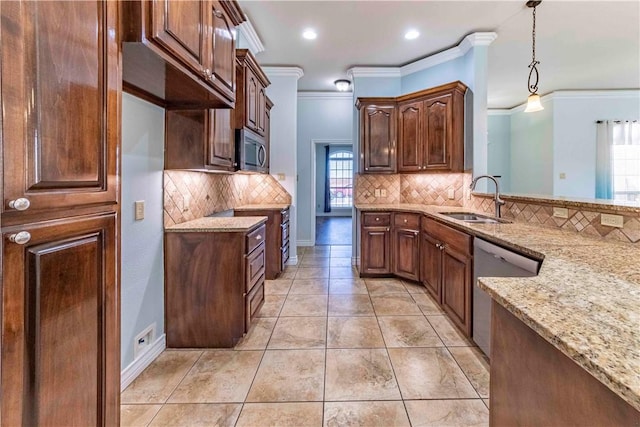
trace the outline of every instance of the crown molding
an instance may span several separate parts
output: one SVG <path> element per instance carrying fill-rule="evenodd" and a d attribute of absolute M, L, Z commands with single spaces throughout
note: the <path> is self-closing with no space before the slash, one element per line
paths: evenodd
<path fill-rule="evenodd" d="M 490 116 L 494 116 L 511 115 L 511 110 L 509 109 L 489 109 L 488 108 L 487 113 Z"/>
<path fill-rule="evenodd" d="M 310 91 L 307 92 L 298 92 L 298 98 L 301 99 L 326 100 L 329 99 L 336 100 L 340 100 L 344 99 L 349 100 L 353 100 L 353 92 L 328 92 Z"/>
<path fill-rule="evenodd" d="M 247 46 L 253 55 L 255 55 L 265 50 L 264 46 L 254 27 L 248 17 L 247 18 L 245 14 L 245 21 L 238 26 L 243 36 L 247 43 Z"/>
<path fill-rule="evenodd" d="M 479 46 L 489 46 L 497 37 L 496 32 L 477 32 L 468 35 L 456 46 L 414 62 L 400 67 L 400 71 L 402 76 L 408 75 L 455 59 L 464 56 L 472 47 Z"/>
<path fill-rule="evenodd" d="M 347 76 L 352 79 L 354 78 L 367 77 L 365 78 L 374 77 L 401 77 L 400 68 L 398 67 L 351 67 L 347 72 Z"/>
<path fill-rule="evenodd" d="M 263 66 L 262 69 L 268 77 L 296 77 L 297 79 L 301 78 L 304 74 L 303 68 L 292 66 Z"/>

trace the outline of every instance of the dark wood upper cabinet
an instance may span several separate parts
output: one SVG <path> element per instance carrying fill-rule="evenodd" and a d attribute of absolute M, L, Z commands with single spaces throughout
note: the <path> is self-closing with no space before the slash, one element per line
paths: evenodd
<path fill-rule="evenodd" d="M 418 172 L 463 172 L 465 167 L 464 151 L 465 147 L 464 127 L 465 123 L 465 94 L 467 87 L 459 81 L 394 98 L 358 98 L 356 105 L 360 110 L 361 173 Z M 395 146 L 395 131 L 396 125 L 398 134 L 398 152 L 396 157 Z M 390 110 L 397 104 L 397 118 Z"/>
<path fill-rule="evenodd" d="M 360 173 L 394 173 L 396 169 L 396 151 L 395 147 L 396 141 L 396 105 L 394 101 L 386 99 L 382 101 L 376 98 L 358 98 L 356 105 L 360 112 L 360 150 L 361 154 Z"/>
<path fill-rule="evenodd" d="M 122 33 L 123 71 L 123 88 L 128 91 L 166 108 L 233 108 L 235 101 L 235 36 L 234 27 L 244 21 L 244 15 L 235 0 L 178 1 L 166 0 L 130 0 L 123 2 L 123 20 L 124 28 Z"/>
<path fill-rule="evenodd" d="M 4 173 L 2 212 L 21 214 L 16 208 L 23 208 L 28 199 L 28 212 L 82 205 L 117 201 L 117 148 L 120 124 L 120 85 L 117 34 L 117 6 L 112 2 L 2 2 L 0 8 L 2 15 L 1 33 L 3 169 L 14 173 Z M 14 204 L 15 199 L 24 203 Z"/>
<path fill-rule="evenodd" d="M 454 159 L 452 158 L 453 142 L 453 124 L 452 109 L 453 103 L 451 95 L 447 94 L 442 96 L 436 97 L 424 102 L 424 146 L 425 148 L 423 169 L 432 170 L 453 170 L 452 164 Z"/>
<path fill-rule="evenodd" d="M 419 171 L 422 169 L 423 157 L 423 142 L 422 129 L 423 101 L 403 103 L 399 105 L 398 131 L 398 170 L 402 172 L 415 171 Z"/>
<path fill-rule="evenodd" d="M 265 136 L 266 109 L 267 99 L 265 89 L 271 84 L 264 72 L 258 64 L 254 56 L 246 49 L 236 49 L 236 55 L 239 65 L 236 70 L 236 81 L 238 82 L 237 93 L 237 102 L 235 116 L 235 125 L 236 129 L 248 128 L 260 135 Z"/>
<path fill-rule="evenodd" d="M 233 171 L 235 166 L 235 156 L 234 133 L 232 128 L 233 110 L 227 109 L 212 109 L 208 110 L 165 110 L 165 169 L 216 170 Z"/>
<path fill-rule="evenodd" d="M 220 91 L 230 98 L 235 98 L 236 75 L 235 70 L 235 42 L 234 33 L 236 24 L 230 14 L 220 1 L 216 0 L 212 0 L 209 11 L 211 14 L 212 23 L 209 38 L 211 45 L 210 67 L 212 77 L 211 81 L 216 87 Z"/>
<path fill-rule="evenodd" d="M 204 73 L 208 64 L 205 46 L 207 33 L 203 30 L 208 27 L 207 6 L 206 2 L 194 1 L 154 0 L 151 4 L 151 24 L 152 28 L 151 39 L 166 50 L 196 73 Z"/>

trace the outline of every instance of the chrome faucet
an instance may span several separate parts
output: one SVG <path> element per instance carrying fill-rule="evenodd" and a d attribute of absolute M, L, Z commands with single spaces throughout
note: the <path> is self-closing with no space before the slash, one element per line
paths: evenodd
<path fill-rule="evenodd" d="M 499 187 L 498 182 L 494 176 L 488 175 L 480 175 L 471 181 L 470 188 L 472 192 L 475 188 L 477 183 L 481 178 L 485 178 L 489 179 L 493 181 L 495 185 L 495 193 L 494 197 L 495 207 L 495 213 L 497 218 L 501 218 L 501 206 L 505 204 L 505 201 L 500 198 Z"/>

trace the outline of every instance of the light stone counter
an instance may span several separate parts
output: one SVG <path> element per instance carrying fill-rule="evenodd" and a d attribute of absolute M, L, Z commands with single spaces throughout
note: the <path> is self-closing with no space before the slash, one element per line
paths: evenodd
<path fill-rule="evenodd" d="M 290 207 L 290 205 L 285 203 L 280 204 L 254 204 L 242 205 L 234 208 L 234 210 L 239 211 L 264 210 L 282 210 L 286 209 Z"/>
<path fill-rule="evenodd" d="M 489 224 L 472 224 L 442 216 L 439 212 L 470 211 L 463 208 L 401 204 L 383 205 L 357 204 L 360 211 L 405 211 L 423 213 L 471 234 L 544 260 L 538 276 L 527 278 L 481 278 L 478 285 L 486 291 L 499 303 L 636 409 L 640 410 L 640 245 L 581 236 L 573 232 L 536 226 L 523 223 Z"/>
<path fill-rule="evenodd" d="M 260 216 L 256 217 L 205 217 L 164 228 L 166 232 L 237 232 L 248 231 L 266 222 L 268 217 Z"/>

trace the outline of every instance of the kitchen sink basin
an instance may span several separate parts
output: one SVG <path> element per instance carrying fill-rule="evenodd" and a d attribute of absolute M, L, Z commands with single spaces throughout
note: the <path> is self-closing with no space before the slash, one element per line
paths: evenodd
<path fill-rule="evenodd" d="M 459 212 L 442 212 L 441 214 L 449 217 L 453 219 L 459 220 L 470 223 L 508 223 L 508 221 L 497 218 L 482 215 L 473 213 Z"/>

